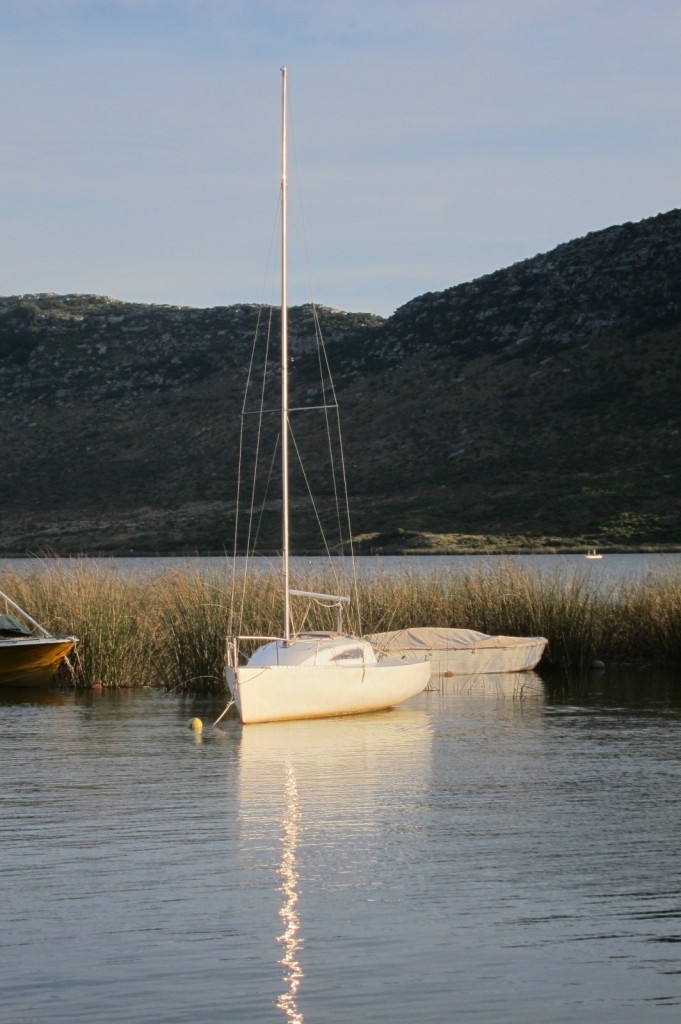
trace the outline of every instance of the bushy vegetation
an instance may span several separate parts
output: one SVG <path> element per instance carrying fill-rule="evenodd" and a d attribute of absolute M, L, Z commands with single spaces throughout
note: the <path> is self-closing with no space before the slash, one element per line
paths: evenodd
<path fill-rule="evenodd" d="M 275 572 L 233 582 L 228 573 L 207 573 L 191 569 L 132 577 L 79 560 L 64 560 L 48 566 L 40 562 L 29 576 L 8 571 L 0 575 L 0 587 L 53 633 L 73 633 L 80 639 L 75 667 L 77 685 L 99 684 L 115 687 L 146 685 L 178 690 L 221 688 L 225 636 L 229 631 L 276 635 L 280 630 L 283 608 L 280 581 Z M 493 634 L 544 636 L 549 642 L 541 670 L 587 670 L 596 658 L 608 663 L 681 665 L 681 570 L 617 584 L 602 584 L 577 573 L 570 577 L 529 571 L 504 563 L 492 567 L 445 571 L 434 574 L 402 573 L 357 581 L 346 625 L 362 632 L 375 632 L 421 625 L 470 628 Z M 314 603 L 296 603 L 298 627 L 321 629 L 335 627 L 333 612 Z M 339 581 L 312 574 L 295 584 L 311 591 L 338 592 Z"/>

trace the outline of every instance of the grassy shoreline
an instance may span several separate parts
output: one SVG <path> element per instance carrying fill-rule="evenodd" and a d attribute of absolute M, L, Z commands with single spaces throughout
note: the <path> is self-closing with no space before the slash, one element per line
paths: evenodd
<path fill-rule="evenodd" d="M 485 534 L 480 535 L 419 531 L 397 528 L 388 532 L 358 534 L 353 537 L 354 554 L 365 556 L 481 556 L 550 555 L 583 554 L 594 547 L 604 554 L 660 554 L 681 552 L 681 544 L 639 537 L 634 541 L 605 535 L 569 537 L 555 535 Z M 158 530 L 151 545 L 127 536 L 123 541 L 110 536 L 104 544 L 71 537 L 67 545 L 56 537 L 27 549 L 25 544 L 16 549 L 10 545 L 0 552 L 1 559 L 24 559 L 28 557 L 60 558 L 65 560 L 83 558 L 154 558 L 231 557 L 232 549 L 192 543 L 187 547 L 170 538 L 165 544 Z M 298 537 L 296 555 L 302 557 L 325 557 L 326 551 L 318 545 L 306 547 Z M 259 554 L 265 557 L 279 558 L 280 548 L 269 548 L 260 541 Z"/>
<path fill-rule="evenodd" d="M 681 569 L 639 580 L 605 584 L 579 572 L 567 578 L 557 573 L 540 573 L 503 562 L 492 567 L 451 569 L 425 574 L 411 571 L 359 581 L 347 623 L 353 629 L 370 632 L 421 625 L 470 628 L 493 634 L 544 636 L 550 641 L 540 667 L 541 671 L 586 671 L 597 658 L 607 664 L 681 665 Z M 12 570 L 0 571 L 0 588 L 54 633 L 73 633 L 80 638 L 75 684 L 117 687 L 146 685 L 175 690 L 221 689 L 225 633 L 241 628 L 236 620 L 230 621 L 232 574 L 188 568 L 132 577 L 120 574 L 112 567 L 95 568 L 85 560 L 56 560 L 54 565 L 37 564 L 35 572 L 20 574 Z M 242 609 L 243 625 L 249 632 L 278 633 L 283 608 L 278 573 L 270 573 L 249 580 L 237 579 L 236 596 Z M 338 582 L 325 574 L 312 573 L 295 584 L 303 589 L 337 592 Z M 312 607 L 304 624 L 310 628 L 331 628 L 334 624 L 323 609 Z"/>

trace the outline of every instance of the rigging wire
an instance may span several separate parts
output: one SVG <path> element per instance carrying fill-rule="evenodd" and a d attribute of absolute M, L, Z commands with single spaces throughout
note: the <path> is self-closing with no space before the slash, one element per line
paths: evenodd
<path fill-rule="evenodd" d="M 281 434 L 277 435 L 261 503 L 257 499 L 258 470 L 261 460 L 267 377 L 269 367 L 273 317 L 280 304 L 260 304 L 251 350 L 240 420 L 230 611 L 230 634 L 241 632 L 246 601 L 248 572 L 256 551 L 277 452 L 281 441 Z M 318 307 L 314 299 L 310 304 L 319 370 L 332 487 L 341 556 L 349 555 L 351 571 L 351 588 L 356 598 L 358 591 L 358 581 L 349 505 L 349 492 L 337 397 L 321 325 Z M 293 444 L 332 573 L 337 585 L 339 577 L 298 445 L 289 419 L 287 429 Z M 237 565 L 242 494 L 249 485 L 245 555 L 238 608 L 238 628 L 234 629 L 237 585 Z M 268 311 L 265 338 L 264 362 L 257 409 L 247 413 L 247 404 L 255 385 L 256 356 L 265 310 Z M 257 412 L 257 423 L 252 479 L 245 481 L 245 418 Z M 312 297 L 314 292 L 310 264 L 308 238 L 302 201 L 298 205 L 309 292 Z M 279 188 L 272 232 L 266 277 L 271 276 L 282 197 Z M 298 196 L 302 194 L 298 162 L 295 153 L 295 137 L 289 99 L 289 111 Z M 328 408 L 335 407 L 335 437 Z M 355 600 L 358 630 L 361 631 L 359 602 Z M 334 439 L 338 449 L 334 454 Z M 347 530 L 347 543 L 343 538 Z M 330 393 L 332 401 L 326 399 Z"/>
<path fill-rule="evenodd" d="M 269 349 L 274 305 L 262 303 L 258 307 L 258 313 L 252 343 L 241 410 L 239 435 L 236 496 L 230 601 L 229 633 L 240 632 L 242 627 L 249 562 L 253 513 L 252 512 L 256 484 L 262 422 L 263 398 L 269 359 Z M 245 444 L 244 440 L 246 407 L 249 397 L 254 370 L 263 310 L 268 310 L 268 316 L 262 381 L 260 391 L 260 404 L 258 418 L 258 428 L 248 520 L 245 552 L 246 556 L 243 570 L 241 594 L 239 603 L 238 628 L 234 629 L 234 619 L 236 604 L 237 570 L 241 499 L 243 484 Z M 271 229 L 269 252 L 264 280 L 272 277 L 273 254 L 276 242 L 278 217 L 281 199 L 280 195 L 275 210 Z"/>
<path fill-rule="evenodd" d="M 336 410 L 337 430 L 340 464 L 340 476 L 342 484 L 342 501 L 338 496 L 338 483 L 330 446 L 329 448 L 332 470 L 332 482 L 337 513 L 340 547 L 344 554 L 346 549 L 343 540 L 343 528 L 341 524 L 341 504 L 345 513 L 345 528 L 347 532 L 347 550 L 350 561 L 352 589 L 356 599 L 358 594 L 358 573 L 355 555 L 350 511 L 349 492 L 346 467 L 337 397 L 326 346 L 324 341 L 315 294 L 311 267 L 307 228 L 303 203 L 299 201 L 298 206 L 305 263 L 314 322 L 323 399 L 326 405 L 326 388 L 330 390 Z M 298 196 L 302 196 L 300 168 L 297 158 L 295 127 L 292 104 L 289 96 L 289 132 L 290 144 L 289 151 L 292 152 Z M 359 601 L 355 600 L 358 618 L 358 632 L 362 632 L 359 620 Z M 327 423 L 327 439 L 329 435 L 329 428 Z"/>

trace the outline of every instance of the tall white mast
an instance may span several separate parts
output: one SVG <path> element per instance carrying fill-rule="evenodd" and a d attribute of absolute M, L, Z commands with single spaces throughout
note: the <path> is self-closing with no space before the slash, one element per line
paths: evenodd
<path fill-rule="evenodd" d="M 289 585 L 289 497 L 288 474 L 288 432 L 289 428 L 288 389 L 288 321 L 287 298 L 287 106 L 287 70 L 285 66 L 281 68 L 282 80 L 281 179 L 281 407 L 282 501 L 282 567 L 284 587 L 284 640 L 289 643 L 291 636 L 290 596 Z"/>

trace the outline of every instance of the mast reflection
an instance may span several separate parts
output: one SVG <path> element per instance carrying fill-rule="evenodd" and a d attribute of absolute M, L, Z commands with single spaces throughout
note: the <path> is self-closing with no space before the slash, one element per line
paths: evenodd
<path fill-rule="evenodd" d="M 303 1016 L 297 1006 L 297 994 L 303 974 L 298 955 L 304 941 L 300 933 L 300 918 L 297 910 L 299 874 L 296 865 L 296 858 L 300 821 L 300 806 L 297 782 L 292 764 L 288 760 L 285 766 L 285 805 L 282 826 L 282 858 L 278 873 L 283 880 L 279 890 L 284 895 L 284 902 L 279 912 L 284 928 L 283 933 L 276 938 L 283 946 L 284 954 L 279 963 L 284 967 L 283 980 L 286 988 L 277 1001 L 277 1008 L 284 1013 L 289 1024 L 302 1024 Z"/>

